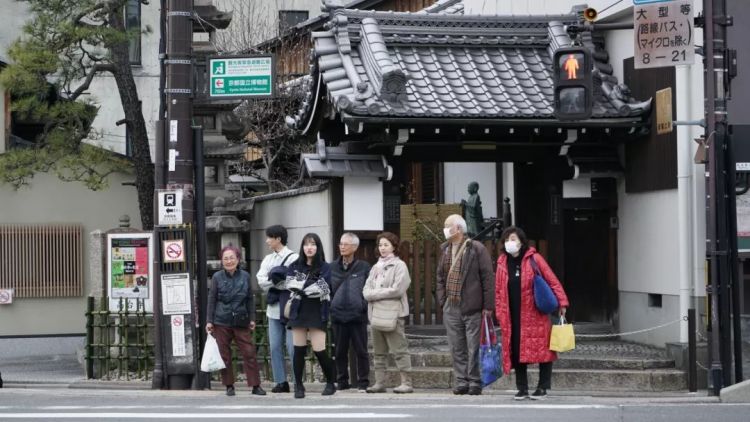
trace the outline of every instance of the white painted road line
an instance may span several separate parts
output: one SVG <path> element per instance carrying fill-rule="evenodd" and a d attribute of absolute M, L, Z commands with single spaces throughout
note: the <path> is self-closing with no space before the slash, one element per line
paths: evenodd
<path fill-rule="evenodd" d="M 39 419 L 43 418 L 58 419 L 146 419 L 154 420 L 165 419 L 388 419 L 407 418 L 413 416 L 408 414 L 368 413 L 219 413 L 104 413 L 0 413 L 0 419 Z"/>

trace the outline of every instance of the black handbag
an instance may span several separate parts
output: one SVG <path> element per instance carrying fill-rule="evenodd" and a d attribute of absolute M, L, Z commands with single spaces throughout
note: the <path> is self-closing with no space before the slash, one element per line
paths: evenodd
<path fill-rule="evenodd" d="M 238 313 L 232 312 L 232 327 L 239 328 L 247 328 L 250 324 L 251 320 L 250 319 L 250 315 L 246 312 Z"/>

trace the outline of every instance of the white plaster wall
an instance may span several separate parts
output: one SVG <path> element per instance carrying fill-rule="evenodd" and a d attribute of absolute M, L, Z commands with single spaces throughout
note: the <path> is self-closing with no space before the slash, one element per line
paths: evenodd
<path fill-rule="evenodd" d="M 678 227 L 676 215 L 677 190 L 669 190 L 632 194 L 626 194 L 624 180 L 619 181 L 619 192 L 618 271 L 619 287 L 620 291 L 657 293 L 677 295 L 679 291 L 678 269 L 679 261 L 676 241 L 678 237 Z"/>
<path fill-rule="evenodd" d="M 448 162 L 444 164 L 444 185 L 445 203 L 460 203 L 462 199 L 467 199 L 469 195 L 467 189 L 469 182 L 476 181 L 479 185 L 479 189 L 478 193 L 482 202 L 482 209 L 484 218 L 497 218 L 497 212 L 496 163 L 466 163 Z"/>
<path fill-rule="evenodd" d="M 345 177 L 343 184 L 344 218 L 344 231 L 383 231 L 383 183 L 378 178 L 370 177 Z"/>
<path fill-rule="evenodd" d="M 0 3 L 2 7 L 2 25 L 0 25 L 0 55 L 7 56 L 8 47 L 18 38 L 22 31 L 23 24 L 29 19 L 28 8 L 24 2 L 13 0 L 2 0 Z"/>
<path fill-rule="evenodd" d="M 312 232 L 318 234 L 323 244 L 326 260 L 331 261 L 334 257 L 331 205 L 331 196 L 329 188 L 321 191 L 290 197 L 260 201 L 255 203 L 251 220 L 250 237 L 250 272 L 255 284 L 255 275 L 264 256 L 271 252 L 265 243 L 265 228 L 271 225 L 278 224 L 285 226 L 288 232 L 288 247 L 297 253 L 300 249 L 301 242 L 305 234 Z"/>
<path fill-rule="evenodd" d="M 119 217 L 124 214 L 130 215 L 132 227 L 140 228 L 140 220 L 135 189 L 131 186 L 122 186 L 122 182 L 132 181 L 132 176 L 117 174 L 110 176 L 110 189 L 100 192 L 94 192 L 77 183 L 60 182 L 54 175 L 40 174 L 33 179 L 33 187 L 16 191 L 7 186 L 0 185 L 0 224 L 40 224 L 71 223 L 83 225 L 83 266 L 84 284 L 82 297 L 60 298 L 15 298 L 13 304 L 0 307 L 0 336 L 19 335 L 56 335 L 85 333 L 86 298 L 93 289 L 88 259 L 89 255 L 89 233 L 95 230 L 107 230 L 118 226 Z"/>

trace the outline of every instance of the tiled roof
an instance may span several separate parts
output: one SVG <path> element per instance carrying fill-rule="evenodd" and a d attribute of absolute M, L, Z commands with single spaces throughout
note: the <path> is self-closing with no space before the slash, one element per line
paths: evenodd
<path fill-rule="evenodd" d="M 313 70 L 318 72 L 328 92 L 328 100 L 344 119 L 360 117 L 459 118 L 520 118 L 553 119 L 552 55 L 557 48 L 570 45 L 571 41 L 563 25 L 578 22 L 577 14 L 550 16 L 473 16 L 419 13 L 369 12 L 353 10 L 336 10 L 325 32 L 313 32 L 314 49 Z M 648 112 L 651 101 L 638 102 L 631 98 L 626 87 L 620 85 L 614 76 L 601 40 L 588 35 L 583 43 L 594 52 L 596 68 L 594 72 L 595 98 L 593 118 L 636 118 Z M 299 128 L 305 125 L 310 116 L 309 106 L 288 120 L 291 125 Z M 434 6 L 456 6 L 448 0 Z"/>
<path fill-rule="evenodd" d="M 439 0 L 432 5 L 422 10 L 420 13 L 436 13 L 454 15 L 464 14 L 464 5 L 463 0 Z"/>

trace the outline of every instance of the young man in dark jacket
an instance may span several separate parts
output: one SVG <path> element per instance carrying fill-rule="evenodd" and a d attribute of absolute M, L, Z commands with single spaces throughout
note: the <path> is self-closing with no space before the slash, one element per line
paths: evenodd
<path fill-rule="evenodd" d="M 354 233 L 345 233 L 341 237 L 339 245 L 340 257 L 331 264 L 331 285 L 332 289 L 331 318 L 335 344 L 335 359 L 337 372 L 338 390 L 345 390 L 350 388 L 349 380 L 348 359 L 350 342 L 353 346 L 356 354 L 357 382 L 359 391 L 364 392 L 369 384 L 369 357 L 367 347 L 367 326 L 368 322 L 367 311 L 367 303 L 362 294 L 363 288 L 369 274 L 370 266 L 366 261 L 359 260 L 354 257 L 359 245 L 359 239 Z"/>

